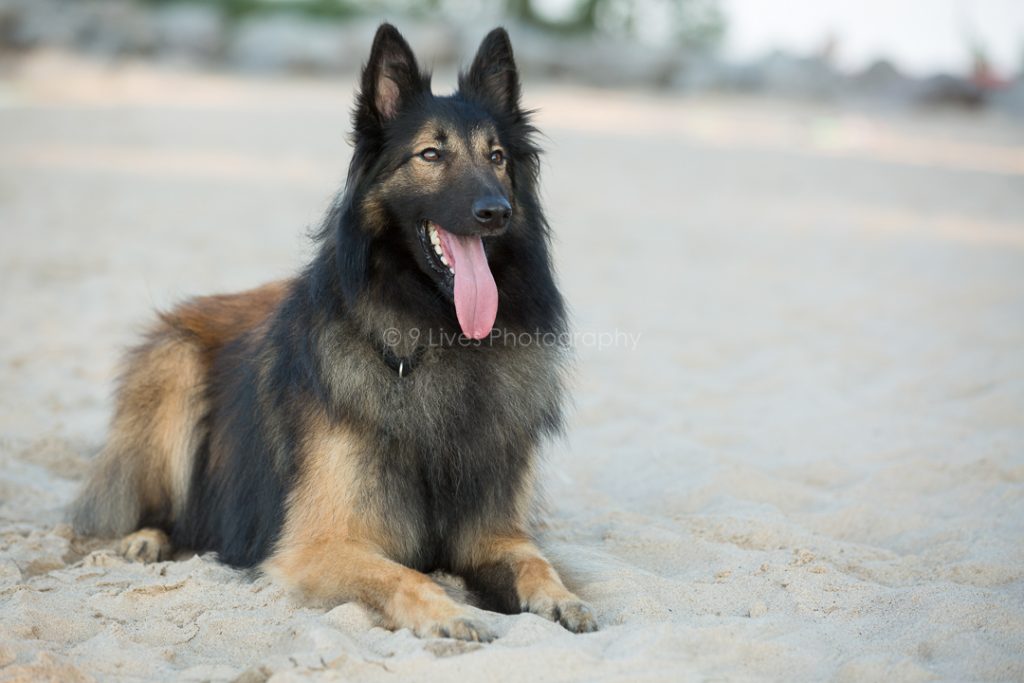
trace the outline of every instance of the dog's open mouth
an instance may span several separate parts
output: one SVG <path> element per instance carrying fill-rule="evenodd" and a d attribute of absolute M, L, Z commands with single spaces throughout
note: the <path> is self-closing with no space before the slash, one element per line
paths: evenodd
<path fill-rule="evenodd" d="M 455 271 L 448 256 L 444 252 L 441 242 L 437 224 L 428 220 L 423 222 L 421 240 L 428 254 L 428 262 L 434 270 L 445 277 L 449 284 L 453 284 Z"/>
<path fill-rule="evenodd" d="M 442 278 L 442 282 L 452 290 L 458 321 L 464 335 L 473 339 L 482 339 L 491 333 L 496 317 L 498 302 L 497 288 L 485 254 L 482 239 L 479 235 L 459 235 L 446 231 L 431 221 L 423 221 L 420 237 L 427 254 L 428 263 Z"/>

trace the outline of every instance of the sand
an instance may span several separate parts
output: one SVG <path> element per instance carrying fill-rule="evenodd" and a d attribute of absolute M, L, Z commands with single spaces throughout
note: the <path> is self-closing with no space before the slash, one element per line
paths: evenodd
<path fill-rule="evenodd" d="M 857 111 L 821 105 L 590 91 L 527 82 L 527 98 L 546 133 L 545 195 L 556 234 L 559 274 L 580 332 L 574 410 L 567 439 L 549 448 L 545 478 L 549 513 L 540 540 L 574 590 L 594 606 L 602 631 L 579 637 L 533 615 L 488 618 L 502 638 L 484 646 L 389 632 L 359 605 L 303 606 L 266 579 L 244 576 L 201 556 L 147 566 L 123 562 L 107 545 L 72 538 L 61 514 L 104 437 L 118 356 L 153 310 L 186 295 L 243 288 L 294 272 L 311 251 L 306 236 L 343 178 L 352 79 L 291 81 L 174 73 L 136 65 L 110 69 L 45 56 L 6 69 L 0 88 L 0 681 L 592 680 L 611 681 L 760 680 L 1024 680 L 1024 127 L 983 114 Z"/>

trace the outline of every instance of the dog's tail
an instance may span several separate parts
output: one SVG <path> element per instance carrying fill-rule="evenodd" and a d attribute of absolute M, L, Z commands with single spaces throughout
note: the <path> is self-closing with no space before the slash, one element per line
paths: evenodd
<path fill-rule="evenodd" d="M 138 494 L 137 477 L 133 467 L 132 455 L 108 445 L 98 456 L 88 480 L 69 510 L 68 516 L 77 535 L 110 538 L 123 536 L 138 528 L 142 520 L 142 505 Z"/>
<path fill-rule="evenodd" d="M 76 534 L 113 538 L 130 533 L 142 525 L 166 527 L 179 515 L 185 504 L 197 450 L 202 440 L 204 417 L 207 411 L 202 350 L 194 337 L 184 333 L 165 318 L 151 333 L 145 343 L 130 352 L 117 396 L 117 405 L 107 444 L 96 460 L 87 482 L 68 513 Z"/>

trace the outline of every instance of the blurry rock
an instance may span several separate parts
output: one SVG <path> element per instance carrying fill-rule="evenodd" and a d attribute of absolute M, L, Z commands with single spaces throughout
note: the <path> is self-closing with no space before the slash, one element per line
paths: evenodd
<path fill-rule="evenodd" d="M 721 90 L 745 92 L 764 92 L 776 95 L 818 99 L 832 98 L 841 92 L 845 82 L 844 77 L 832 68 L 825 59 L 817 57 L 800 57 L 781 52 L 775 52 L 761 59 L 743 64 L 724 62 L 712 56 L 693 56 L 684 60 L 672 82 L 673 86 L 685 90 Z"/>
<path fill-rule="evenodd" d="M 20 16 L 19 9 L 20 3 L 15 0 L 0 0 L 0 48 L 5 48 L 9 49 L 19 47 L 15 45 L 15 37 Z"/>
<path fill-rule="evenodd" d="M 757 618 L 764 617 L 768 612 L 767 605 L 762 601 L 755 601 L 750 607 L 748 613 L 751 618 Z"/>
<path fill-rule="evenodd" d="M 60 11 L 70 3 L 53 0 L 0 0 L 0 35 L 6 48 L 27 49 L 43 45 L 52 46 L 72 47 L 80 19 L 75 12 Z"/>
<path fill-rule="evenodd" d="M 556 36 L 523 26 L 516 26 L 511 32 L 515 46 L 517 62 L 525 74 L 533 76 L 568 77 L 593 85 L 602 86 L 644 85 L 666 86 L 671 83 L 683 60 L 677 50 L 670 48 L 655 48 L 604 38 L 573 36 Z M 467 43 L 473 43 L 473 38 L 467 36 Z"/>
<path fill-rule="evenodd" d="M 891 62 L 883 58 L 874 62 L 863 71 L 851 77 L 849 81 L 851 91 L 857 95 L 883 99 L 889 102 L 906 102 L 919 94 L 920 88 L 919 82 L 905 75 Z"/>
<path fill-rule="evenodd" d="M 843 79 L 829 64 L 819 58 L 796 56 L 781 52 L 775 52 L 752 66 L 755 70 L 752 76 L 761 82 L 764 89 L 774 94 L 806 98 L 821 99 L 831 98 L 839 93 Z"/>
<path fill-rule="evenodd" d="M 381 20 L 372 18 L 340 22 L 318 20 L 287 14 L 273 14 L 252 17 L 244 20 L 236 26 L 227 42 L 224 56 L 228 62 L 246 70 L 265 71 L 295 70 L 321 72 L 353 71 L 360 68 L 368 55 L 374 34 Z M 420 55 L 429 55 L 430 61 L 422 65 L 427 68 L 437 64 L 445 64 L 454 62 L 459 44 L 456 29 L 437 23 L 402 21 L 402 32 Z"/>
<path fill-rule="evenodd" d="M 261 666 L 248 669 L 231 681 L 231 683 L 263 683 L 269 679 L 273 672 L 266 667 Z"/>
<path fill-rule="evenodd" d="M 694 56 L 682 62 L 673 79 L 671 85 L 675 88 L 689 92 L 718 91 L 753 92 L 764 88 L 763 72 L 756 65 L 727 63 L 711 56 Z"/>
<path fill-rule="evenodd" d="M 917 101 L 922 104 L 934 106 L 953 106 L 973 108 L 979 107 L 986 102 L 986 91 L 977 84 L 967 79 L 945 74 L 940 74 L 926 79 L 922 81 Z"/>
<path fill-rule="evenodd" d="M 339 24 L 315 21 L 290 15 L 265 15 L 244 19 L 237 25 L 226 47 L 226 60 L 244 70 L 261 71 L 300 70 L 305 71 L 337 71 L 351 66 L 349 52 L 346 48 L 346 33 Z"/>
<path fill-rule="evenodd" d="M 142 6 L 128 0 L 104 0 L 84 1 L 80 0 L 60 9 L 61 13 L 67 15 L 73 23 L 73 46 L 90 53 L 112 57 L 131 55 L 152 54 L 156 44 L 156 35 L 151 12 Z"/>
<path fill-rule="evenodd" d="M 617 42 L 596 40 L 590 43 L 589 50 L 579 52 L 579 58 L 572 61 L 571 57 L 565 61 L 573 63 L 581 79 L 596 85 L 618 86 L 625 85 L 646 85 L 662 87 L 670 84 L 679 68 L 681 60 L 677 52 L 671 49 L 661 49 L 644 47 Z"/>
<path fill-rule="evenodd" d="M 142 5 L 126 0 L 2 0 L 4 20 L 3 38 L 8 46 L 22 49 L 45 46 L 84 51 L 107 56 L 151 53 L 157 42 L 151 12 Z"/>
<path fill-rule="evenodd" d="M 554 39 L 536 29 L 515 24 L 508 27 L 514 48 L 517 65 L 527 75 L 550 75 L 561 69 L 561 57 L 564 51 Z M 480 37 L 465 32 L 460 48 L 462 55 L 467 55 L 469 60 L 479 45 Z"/>
<path fill-rule="evenodd" d="M 461 59 L 465 62 L 464 66 L 468 66 L 488 27 L 481 27 L 479 31 L 466 32 L 470 42 L 476 41 L 471 50 L 460 52 L 461 36 L 456 27 L 451 23 L 429 22 L 401 19 L 401 30 L 418 55 L 430 61 L 420 65 L 427 68 L 437 65 L 450 65 Z M 370 41 L 379 22 L 375 22 L 374 26 L 364 31 L 366 43 L 365 50 L 360 56 L 361 60 L 365 59 L 369 52 Z"/>
<path fill-rule="evenodd" d="M 288 12 L 252 15 L 235 23 L 228 20 L 216 2 L 141 2 L 137 0 L 0 0 L 0 49 L 26 50 L 41 47 L 96 54 L 113 58 L 127 55 L 150 56 L 206 65 L 220 62 L 247 71 L 354 72 L 365 62 L 375 30 L 384 17 L 363 17 L 337 21 Z M 975 107 L 988 104 L 1014 116 L 1024 117 L 1024 85 L 1021 80 L 1009 81 L 940 75 L 920 81 L 904 74 L 890 61 L 880 60 L 850 78 L 835 70 L 829 60 L 835 43 L 829 41 L 817 56 L 807 57 L 778 52 L 748 63 L 728 62 L 710 54 L 673 47 L 658 48 L 597 36 L 562 36 L 514 22 L 505 22 L 513 38 L 518 64 L 527 77 L 565 78 L 592 85 L 614 87 L 640 85 L 698 92 L 709 91 L 759 92 L 786 97 L 832 99 L 837 96 L 868 98 L 876 102 Z M 493 21 L 469 23 L 465 17 L 452 16 L 445 20 L 426 20 L 422 15 L 394 17 L 428 69 L 467 66 L 488 26 L 501 22 L 496 10 Z"/>
<path fill-rule="evenodd" d="M 85 18 L 85 23 L 78 39 L 82 47 L 88 51 L 106 56 L 153 54 L 157 42 L 155 25 L 152 12 L 140 4 L 126 0 L 97 0 L 96 2 L 78 3 Z"/>
<path fill-rule="evenodd" d="M 475 36 L 476 44 L 472 45 L 472 51 L 460 52 L 461 37 L 457 27 L 452 24 L 435 21 L 417 21 L 413 19 L 380 16 L 356 19 L 344 22 L 341 26 L 344 55 L 343 59 L 348 68 L 354 70 L 360 68 L 368 57 L 374 35 L 381 22 L 386 20 L 397 21 L 403 35 L 414 49 L 422 68 L 432 70 L 436 67 L 454 64 L 460 58 L 465 61 L 467 66 L 484 34 L 482 31 Z"/>
<path fill-rule="evenodd" d="M 168 5 L 159 6 L 153 13 L 153 20 L 158 52 L 162 56 L 171 56 L 197 62 L 209 62 L 222 56 L 226 35 L 224 16 L 215 8 L 207 5 L 188 3 L 175 3 Z"/>
<path fill-rule="evenodd" d="M 1016 118 L 1024 119 L 1024 75 L 1013 81 L 1006 87 L 994 92 L 990 96 L 989 101 L 994 108 Z"/>

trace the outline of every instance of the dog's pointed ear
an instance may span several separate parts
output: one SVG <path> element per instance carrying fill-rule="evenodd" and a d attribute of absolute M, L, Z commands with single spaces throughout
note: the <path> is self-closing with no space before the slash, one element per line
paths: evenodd
<path fill-rule="evenodd" d="M 509 37 L 505 29 L 499 27 L 491 31 L 483 40 L 468 72 L 460 77 L 459 82 L 460 91 L 490 106 L 500 113 L 510 113 L 518 111 L 520 99 L 520 87 L 518 74 Z"/>
<path fill-rule="evenodd" d="M 356 114 L 357 124 L 382 125 L 395 118 L 408 100 L 421 93 L 424 86 L 424 81 L 411 48 L 396 28 L 392 24 L 382 23 L 375 36 L 368 61 L 363 70 Z"/>

